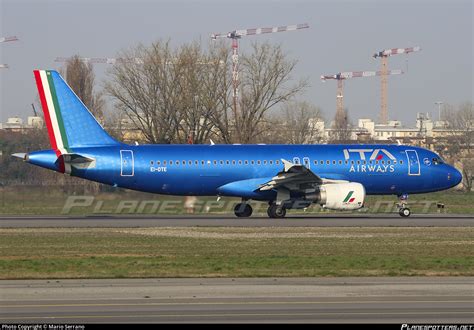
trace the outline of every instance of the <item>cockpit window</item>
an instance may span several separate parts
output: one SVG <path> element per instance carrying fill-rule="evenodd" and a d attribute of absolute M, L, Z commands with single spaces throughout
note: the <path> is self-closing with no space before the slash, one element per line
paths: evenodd
<path fill-rule="evenodd" d="M 433 164 L 436 165 L 442 164 L 445 162 L 440 158 L 438 157 L 434 157 L 432 160 Z"/>

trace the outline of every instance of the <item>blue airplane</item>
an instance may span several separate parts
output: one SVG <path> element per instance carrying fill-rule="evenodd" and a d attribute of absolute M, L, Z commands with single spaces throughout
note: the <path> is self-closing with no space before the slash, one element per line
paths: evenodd
<path fill-rule="evenodd" d="M 462 181 L 462 175 L 458 170 L 444 162 L 440 156 L 429 150 L 413 146 L 389 145 L 213 145 L 128 145 L 115 140 L 107 133 L 63 79 L 56 71 L 36 70 L 34 72 L 51 146 L 50 150 L 13 154 L 26 162 L 55 171 L 106 184 L 135 190 L 168 195 L 224 196 L 240 197 L 243 201 L 234 207 L 236 217 L 249 217 L 253 212 L 248 200 L 268 201 L 268 216 L 272 218 L 284 218 L 287 209 L 307 208 L 313 202 L 331 210 L 354 210 L 363 207 L 365 195 L 396 195 L 400 198 L 399 213 L 405 218 L 411 213 L 407 203 L 408 194 L 434 192 L 454 187 Z"/>

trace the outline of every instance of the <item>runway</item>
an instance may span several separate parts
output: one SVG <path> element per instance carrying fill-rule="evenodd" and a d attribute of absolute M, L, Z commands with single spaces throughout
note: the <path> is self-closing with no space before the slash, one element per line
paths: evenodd
<path fill-rule="evenodd" d="M 260 322 L 289 323 L 306 322 L 367 323 L 374 322 L 397 323 L 472 323 L 474 319 L 474 279 L 470 277 L 410 277 L 406 278 L 283 278 L 229 279 L 138 279 L 64 280 L 10 280 L 0 281 L 0 320 L 5 323 L 102 323 L 191 322 L 195 323 L 230 322 Z"/>
<path fill-rule="evenodd" d="M 55 227 L 106 227 L 110 228 L 131 227 L 190 227 L 194 226 L 213 227 L 470 227 L 474 226 L 474 215 L 448 215 L 444 214 L 426 215 L 413 215 L 408 218 L 403 218 L 398 215 L 389 214 L 385 215 L 346 215 L 317 215 L 313 216 L 305 215 L 291 216 L 284 219 L 271 219 L 263 217 L 237 218 L 233 216 L 148 216 L 144 217 L 122 216 L 92 216 L 88 217 L 60 216 L 0 216 L 0 228 Z"/>

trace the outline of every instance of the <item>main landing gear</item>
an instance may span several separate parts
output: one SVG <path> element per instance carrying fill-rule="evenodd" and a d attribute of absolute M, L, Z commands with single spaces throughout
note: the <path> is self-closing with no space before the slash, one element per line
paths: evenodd
<path fill-rule="evenodd" d="M 284 218 L 286 214 L 286 208 L 282 205 L 278 205 L 274 202 L 270 202 L 267 211 L 268 216 L 271 218 Z M 234 208 L 234 212 L 237 217 L 241 218 L 250 217 L 253 211 L 252 206 L 244 201 L 242 203 L 238 203 Z"/>
<path fill-rule="evenodd" d="M 399 215 L 403 217 L 409 217 L 411 213 L 410 208 L 409 210 L 407 202 L 408 198 L 408 194 L 403 194 L 399 196 L 399 205 L 398 203 L 399 210 Z"/>
<path fill-rule="evenodd" d="M 275 203 L 269 203 L 269 206 L 267 210 L 267 213 L 270 218 L 284 218 L 286 214 L 286 208 L 282 205 L 278 205 Z"/>
<path fill-rule="evenodd" d="M 238 203 L 234 208 L 234 212 L 237 217 L 250 217 L 253 211 L 252 207 L 248 204 L 244 202 L 242 203 Z"/>

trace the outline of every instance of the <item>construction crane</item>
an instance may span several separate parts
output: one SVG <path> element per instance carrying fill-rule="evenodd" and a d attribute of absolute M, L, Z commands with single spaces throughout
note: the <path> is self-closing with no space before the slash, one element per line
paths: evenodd
<path fill-rule="evenodd" d="M 38 116 L 34 105 L 33 102 L 31 105 L 33 110 L 34 116 L 37 117 Z"/>
<path fill-rule="evenodd" d="M 0 43 L 16 41 L 18 41 L 18 38 L 15 36 L 11 36 L 7 37 L 1 37 L 0 39 Z M 8 64 L 0 64 L 0 69 L 7 69 L 9 68 Z"/>
<path fill-rule="evenodd" d="M 78 59 L 83 62 L 86 63 L 101 64 L 105 64 L 114 65 L 118 63 L 127 63 L 134 62 L 137 64 L 143 64 L 144 62 L 142 58 L 116 58 L 96 57 L 92 58 L 86 57 L 79 57 Z M 74 58 L 72 57 L 57 57 L 54 62 L 66 62 Z M 207 65 L 216 64 L 216 61 L 204 62 L 199 62 L 198 60 L 197 65 Z M 172 60 L 165 63 L 168 65 L 174 65 L 178 63 L 178 60 Z M 224 64 L 223 61 L 219 61 L 220 64 Z"/>
<path fill-rule="evenodd" d="M 341 118 L 344 110 L 343 93 L 343 81 L 347 79 L 355 78 L 360 77 L 366 77 L 381 76 L 383 71 L 353 71 L 351 72 L 342 72 L 332 75 L 322 75 L 320 79 L 324 82 L 327 80 L 332 79 L 337 80 L 336 108 L 336 118 Z M 403 70 L 390 70 L 385 73 L 385 75 L 394 75 L 403 74 Z"/>
<path fill-rule="evenodd" d="M 238 40 L 244 36 L 248 36 L 262 34 L 281 32 L 292 31 L 308 28 L 310 26 L 306 23 L 302 23 L 304 24 L 290 25 L 277 27 L 257 28 L 237 30 L 232 31 L 227 33 L 217 34 L 212 34 L 211 37 L 212 40 L 216 40 L 222 38 L 227 38 L 232 39 L 232 71 L 233 93 L 233 103 L 234 115 L 237 116 L 237 112 L 239 79 L 239 50 L 238 52 L 239 45 Z"/>
<path fill-rule="evenodd" d="M 388 57 L 399 54 L 408 54 L 414 52 L 420 51 L 422 49 L 418 46 L 414 47 L 404 48 L 398 48 L 388 49 L 377 52 L 373 55 L 373 58 L 381 58 L 381 86 L 381 110 L 379 119 L 381 124 L 387 124 L 388 120 L 387 95 L 387 74 L 382 74 L 388 72 Z"/>
<path fill-rule="evenodd" d="M 96 57 L 92 58 L 86 57 L 79 57 L 79 60 L 85 63 L 103 64 L 107 64 L 114 65 L 118 63 L 121 63 L 135 61 L 135 63 L 139 64 L 143 64 L 143 60 L 140 58 L 127 59 L 123 58 L 110 58 L 102 57 L 104 58 Z M 54 62 L 66 62 L 74 58 L 72 57 L 57 57 Z"/>
<path fill-rule="evenodd" d="M 16 41 L 20 40 L 15 36 L 10 36 L 8 37 L 0 37 L 0 43 L 7 42 Z"/>

